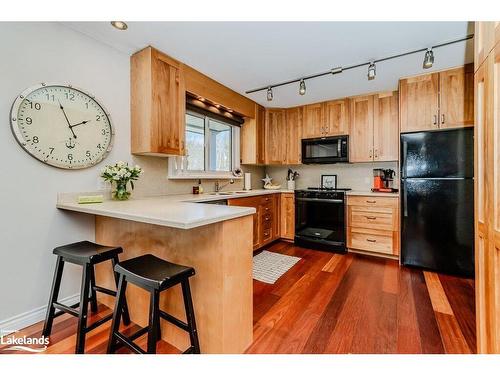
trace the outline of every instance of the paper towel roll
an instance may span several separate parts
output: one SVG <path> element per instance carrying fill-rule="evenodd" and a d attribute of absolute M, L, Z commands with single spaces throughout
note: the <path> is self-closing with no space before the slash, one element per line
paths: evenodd
<path fill-rule="evenodd" d="M 244 178 L 244 190 L 251 190 L 251 173 L 245 173 Z"/>

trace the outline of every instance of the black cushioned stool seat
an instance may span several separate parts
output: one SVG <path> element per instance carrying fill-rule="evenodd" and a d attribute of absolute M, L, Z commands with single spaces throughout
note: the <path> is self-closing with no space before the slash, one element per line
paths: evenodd
<path fill-rule="evenodd" d="M 94 265 L 107 261 L 111 261 L 112 270 L 119 262 L 118 254 L 123 252 L 122 247 L 112 247 L 100 245 L 89 241 L 83 241 L 57 247 L 53 250 L 53 254 L 57 255 L 56 267 L 43 330 L 43 336 L 50 336 L 54 318 L 64 313 L 68 313 L 74 316 L 78 317 L 77 340 L 75 350 L 76 354 L 84 353 L 85 349 L 85 337 L 88 332 L 111 319 L 113 315 L 110 314 L 96 321 L 87 327 L 88 304 L 90 303 L 92 312 L 97 312 L 97 299 L 96 292 L 100 292 L 106 294 L 116 297 L 117 292 L 103 287 L 95 285 L 95 274 Z M 80 296 L 80 302 L 71 306 L 64 305 L 58 302 L 58 298 L 64 265 L 67 262 L 83 266 Z M 124 324 L 129 325 L 130 321 L 127 303 L 124 298 L 122 305 Z M 115 283 L 118 287 L 118 275 L 114 272 Z"/>
<path fill-rule="evenodd" d="M 191 346 L 183 353 L 200 353 L 200 349 L 189 283 L 189 278 L 195 275 L 195 270 L 191 267 L 184 266 L 169 262 L 151 254 L 147 254 L 124 261 L 116 265 L 114 269 L 119 276 L 118 292 L 115 304 L 113 319 L 108 346 L 108 353 L 113 353 L 122 344 L 137 353 L 156 353 L 156 342 L 161 339 L 160 324 L 160 317 L 164 319 L 189 333 Z M 128 282 L 147 290 L 151 296 L 150 301 L 149 324 L 128 338 L 118 331 L 121 314 L 123 310 L 123 304 L 126 288 Z M 187 320 L 186 323 L 159 309 L 159 293 L 180 283 L 181 285 Z M 145 351 L 133 342 L 136 339 L 148 332 L 147 351 Z"/>

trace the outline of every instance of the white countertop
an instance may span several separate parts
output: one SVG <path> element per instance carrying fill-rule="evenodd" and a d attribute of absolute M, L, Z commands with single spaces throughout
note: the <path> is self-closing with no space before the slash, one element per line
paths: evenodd
<path fill-rule="evenodd" d="M 116 218 L 183 229 L 188 229 L 249 215 L 256 213 L 255 208 L 207 204 L 200 203 L 217 200 L 287 192 L 294 192 L 287 190 L 268 190 L 261 189 L 229 194 L 225 192 L 218 194 L 207 193 L 198 195 L 190 194 L 176 195 L 131 199 L 127 201 L 106 200 L 102 203 L 86 204 L 77 204 L 77 195 L 89 195 L 92 193 L 60 193 L 58 199 L 57 208 L 90 214 Z"/>

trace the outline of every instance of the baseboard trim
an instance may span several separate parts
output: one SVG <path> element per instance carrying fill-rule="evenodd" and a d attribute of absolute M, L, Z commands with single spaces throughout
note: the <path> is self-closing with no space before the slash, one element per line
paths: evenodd
<path fill-rule="evenodd" d="M 20 314 L 4 320 L 0 322 L 0 333 L 3 334 L 20 330 L 34 324 L 44 320 L 46 312 L 47 306 L 45 305 L 26 312 Z M 66 305 L 72 305 L 79 302 L 79 293 L 74 295 L 70 296 L 60 299 L 59 302 Z"/>

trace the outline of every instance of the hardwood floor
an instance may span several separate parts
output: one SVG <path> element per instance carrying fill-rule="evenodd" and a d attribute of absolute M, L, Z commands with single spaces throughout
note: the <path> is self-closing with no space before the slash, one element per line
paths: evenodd
<path fill-rule="evenodd" d="M 351 254 L 341 255 L 304 249 L 285 242 L 278 242 L 267 250 L 300 257 L 300 261 L 274 284 L 266 284 L 254 280 L 254 341 L 246 353 L 475 353 L 476 342 L 475 335 L 474 282 L 470 280 L 413 269 L 400 267 L 396 261 Z M 65 314 L 55 319 L 51 343 L 45 353 L 73 353 L 75 345 L 76 318 Z M 107 344 L 110 322 L 87 334 L 86 353 L 105 353 Z M 40 337 L 43 321 L 16 333 L 16 337 Z M 179 353 L 178 349 L 161 340 L 157 348 L 158 353 Z M 98 313 L 89 315 L 89 323 L 109 313 L 110 309 L 100 304 Z M 132 324 L 122 328 L 128 336 L 140 327 Z M 146 347 L 146 335 L 136 341 L 142 348 Z M 22 353 L 1 350 L 5 345 L 0 348 L 0 353 Z M 128 353 L 128 349 L 122 348 L 117 352 Z"/>
<path fill-rule="evenodd" d="M 254 280 L 254 341 L 246 353 L 476 353 L 475 324 L 474 281 L 400 266 L 396 261 L 351 254 L 343 255 L 307 250 L 284 242 L 273 245 L 268 250 L 303 258 L 297 264 L 273 285 Z"/>

